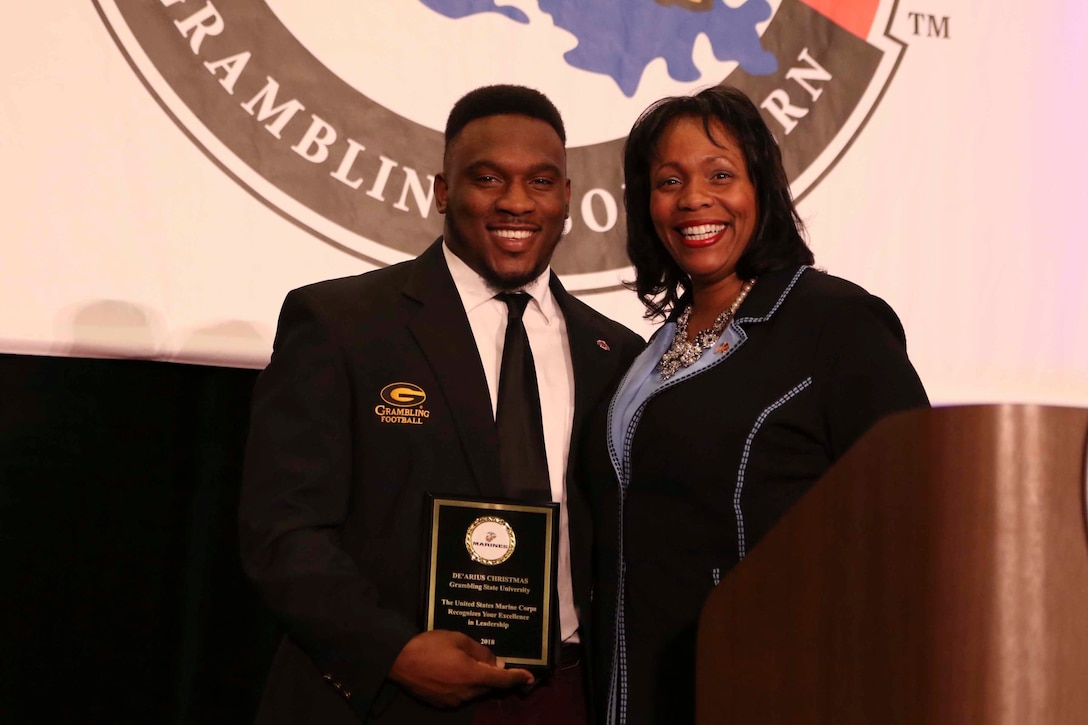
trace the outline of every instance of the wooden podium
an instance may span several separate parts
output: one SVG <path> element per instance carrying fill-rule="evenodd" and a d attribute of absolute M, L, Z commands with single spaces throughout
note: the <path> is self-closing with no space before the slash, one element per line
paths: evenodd
<path fill-rule="evenodd" d="M 1084 518 L 1088 409 L 1001 405 L 911 411 L 881 421 L 794 507 L 711 594 L 700 619 L 697 661 L 697 723 L 969 724 L 1088 724 L 1088 534 Z"/>

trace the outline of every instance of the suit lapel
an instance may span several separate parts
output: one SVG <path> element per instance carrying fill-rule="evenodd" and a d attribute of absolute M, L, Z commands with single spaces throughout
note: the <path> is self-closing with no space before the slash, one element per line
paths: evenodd
<path fill-rule="evenodd" d="M 619 353 L 611 350 L 607 334 L 562 286 L 554 272 L 551 278 L 551 288 L 564 315 L 571 354 L 575 390 L 571 445 L 567 469 L 569 479 L 576 453 L 582 424 L 597 403 L 603 390 L 614 379 Z M 611 342 L 618 345 L 618 341 Z"/>
<path fill-rule="evenodd" d="M 619 340 L 610 340 L 607 330 L 575 299 L 565 291 L 553 273 L 551 280 L 551 289 L 564 315 L 570 349 L 574 383 L 574 412 L 572 422 L 570 447 L 566 471 L 566 489 L 568 513 L 570 524 L 571 572 L 575 605 L 578 610 L 583 640 L 591 636 L 587 606 L 591 589 L 589 561 L 591 557 L 592 527 L 587 486 L 593 486 L 592 482 L 578 480 L 575 471 L 585 422 L 618 373 L 617 367 L 623 362 Z"/>
<path fill-rule="evenodd" d="M 498 461 L 498 442 L 486 379 L 468 319 L 445 262 L 439 240 L 417 258 L 412 275 L 404 290 L 406 295 L 421 304 L 419 311 L 409 323 L 409 330 L 420 346 L 439 383 L 446 400 L 466 458 L 473 472 L 479 495 L 500 498 L 502 490 Z"/>

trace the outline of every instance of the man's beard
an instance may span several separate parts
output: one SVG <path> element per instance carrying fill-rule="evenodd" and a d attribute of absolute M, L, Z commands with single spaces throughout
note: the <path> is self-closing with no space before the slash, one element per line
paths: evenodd
<path fill-rule="evenodd" d="M 485 269 L 483 274 L 481 275 L 488 287 L 496 292 L 507 292 L 519 290 L 523 288 L 538 277 L 544 270 L 548 266 L 545 262 L 539 269 L 535 269 L 527 273 L 513 276 L 501 276 L 490 269 Z"/>
<path fill-rule="evenodd" d="M 498 293 L 519 290 L 540 276 L 550 263 L 550 256 L 539 259 L 534 267 L 528 271 L 515 274 L 504 275 L 485 264 L 480 264 L 483 268 L 475 271 L 482 277 L 488 287 Z M 447 228 L 448 232 L 445 236 L 446 243 L 457 256 L 468 263 L 458 252 L 459 250 L 449 243 L 451 238 L 456 239 L 456 246 L 462 248 L 469 248 L 468 244 L 464 242 L 466 238 L 455 218 L 447 214 Z M 562 238 L 562 231 L 558 236 Z"/>

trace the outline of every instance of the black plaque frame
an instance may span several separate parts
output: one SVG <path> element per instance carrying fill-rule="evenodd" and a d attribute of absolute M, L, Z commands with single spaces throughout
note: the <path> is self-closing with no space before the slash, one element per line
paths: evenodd
<path fill-rule="evenodd" d="M 557 620 L 556 600 L 559 504 L 471 498 L 428 494 L 424 549 L 422 625 L 425 630 L 444 629 L 459 631 L 490 648 L 507 663 L 529 669 L 547 670 L 555 664 L 554 625 Z M 500 520 L 517 538 L 512 552 L 503 561 L 474 559 L 466 539 L 474 524 L 482 521 L 485 528 L 501 528 Z"/>

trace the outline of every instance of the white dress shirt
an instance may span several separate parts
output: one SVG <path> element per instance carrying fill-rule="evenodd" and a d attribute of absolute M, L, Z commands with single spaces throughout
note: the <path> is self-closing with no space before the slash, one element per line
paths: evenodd
<path fill-rule="evenodd" d="M 558 589 L 562 641 L 577 641 L 576 632 L 578 625 L 572 594 L 565 475 L 569 453 L 574 403 L 573 370 L 565 320 L 548 284 L 551 272 L 549 268 L 521 289 L 532 297 L 526 308 L 523 319 L 536 369 L 552 499 L 560 503 Z M 490 288 L 484 279 L 443 244 L 443 250 L 448 267 L 468 317 L 483 366 L 491 397 L 493 416 L 497 406 L 499 379 L 507 319 L 507 305 L 494 297 L 501 291 Z"/>

